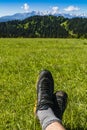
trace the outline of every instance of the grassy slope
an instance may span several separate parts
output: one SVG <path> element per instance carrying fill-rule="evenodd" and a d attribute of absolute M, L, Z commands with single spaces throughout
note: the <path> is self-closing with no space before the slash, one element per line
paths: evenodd
<path fill-rule="evenodd" d="M 58 90 L 63 90 L 67 92 L 69 97 L 68 104 L 66 111 L 64 114 L 63 122 L 67 129 L 82 129 L 83 130 L 87 128 L 86 120 L 87 118 L 87 96 L 86 98 L 87 90 L 87 40 L 65 39 L 0 39 L 0 130 L 40 130 L 40 126 L 36 120 L 33 113 L 34 102 L 36 97 L 36 89 L 35 87 L 37 78 L 39 71 L 45 68 L 50 70 L 52 73 L 54 78 L 55 84 L 55 91 Z"/>

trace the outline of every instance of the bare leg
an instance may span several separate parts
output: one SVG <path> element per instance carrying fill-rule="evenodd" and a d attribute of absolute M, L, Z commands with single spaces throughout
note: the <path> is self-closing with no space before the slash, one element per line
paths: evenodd
<path fill-rule="evenodd" d="M 56 122 L 53 123 L 48 126 L 47 126 L 46 130 L 65 130 L 65 129 L 60 123 Z"/>

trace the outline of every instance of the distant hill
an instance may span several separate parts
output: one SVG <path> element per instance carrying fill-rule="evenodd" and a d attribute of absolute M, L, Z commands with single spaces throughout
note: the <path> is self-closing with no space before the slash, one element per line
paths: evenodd
<path fill-rule="evenodd" d="M 23 20 L 29 17 L 38 15 L 39 16 L 44 16 L 44 12 L 43 14 L 43 12 L 38 12 L 40 11 L 36 12 L 38 11 L 31 11 L 33 12 L 23 13 L 17 13 L 13 15 L 0 17 L 0 22 L 5 22 L 15 20 Z M 62 16 L 66 18 L 70 18 L 79 17 L 83 17 L 81 18 L 87 17 L 87 16 L 82 15 L 78 15 L 77 17 L 77 15 L 67 14 L 62 13 L 58 14 L 60 13 L 56 14 L 48 13 L 50 14 L 45 14 L 45 15 L 50 16 L 48 15 L 58 16 Z"/>
<path fill-rule="evenodd" d="M 71 19 L 63 17 L 64 16 L 51 16 L 53 15 L 45 16 L 35 16 L 37 15 L 30 17 L 23 20 L 22 19 L 20 20 L 15 20 L 11 21 L 3 22 L 0 23 L 0 37 L 26 37 L 33 38 L 31 37 L 35 38 L 37 37 L 44 38 L 66 38 L 70 37 L 79 38 L 87 38 L 87 18 L 71 18 Z M 22 17 L 19 14 L 20 18 Z M 31 13 L 34 14 L 34 12 Z M 16 15 L 15 16 L 16 18 Z"/>
<path fill-rule="evenodd" d="M 15 20 L 24 20 L 26 18 L 37 15 L 40 15 L 40 13 L 35 11 L 33 11 L 29 13 L 17 13 L 13 15 L 0 17 L 0 22 L 5 22 Z"/>

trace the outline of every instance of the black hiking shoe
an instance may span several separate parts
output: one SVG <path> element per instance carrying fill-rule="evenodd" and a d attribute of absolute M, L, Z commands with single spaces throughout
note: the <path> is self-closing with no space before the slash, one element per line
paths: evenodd
<path fill-rule="evenodd" d="M 54 109 L 53 109 L 55 116 L 59 118 L 61 121 L 62 119 L 62 117 L 67 105 L 67 100 L 68 96 L 66 92 L 62 91 L 57 91 L 54 95 L 54 100 L 53 98 L 54 104 Z"/>
<path fill-rule="evenodd" d="M 38 110 L 45 110 L 49 108 L 49 107 L 53 108 L 53 97 L 54 85 L 54 81 L 51 73 L 47 70 L 45 70 L 41 71 L 41 72 L 38 79 L 37 86 L 37 101 L 36 112 L 36 114 Z"/>

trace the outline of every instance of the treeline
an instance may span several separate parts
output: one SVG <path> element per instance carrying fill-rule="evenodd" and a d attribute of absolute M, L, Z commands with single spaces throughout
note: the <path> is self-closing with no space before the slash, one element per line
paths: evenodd
<path fill-rule="evenodd" d="M 66 38 L 70 37 L 81 38 L 87 38 L 87 19 L 85 18 L 73 18 L 71 19 L 65 18 L 61 16 L 58 17 L 54 16 L 32 16 L 34 17 L 30 17 L 22 21 L 17 20 L 13 21 L 4 22 L 0 23 L 0 37 L 27 37 L 32 38 L 36 37 L 47 38 Z"/>

